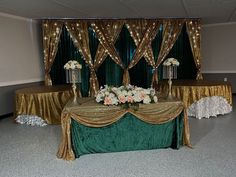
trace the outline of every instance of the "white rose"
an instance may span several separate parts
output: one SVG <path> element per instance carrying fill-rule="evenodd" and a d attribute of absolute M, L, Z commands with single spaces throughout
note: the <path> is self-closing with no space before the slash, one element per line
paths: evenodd
<path fill-rule="evenodd" d="M 134 94 L 133 99 L 134 97 L 134 102 L 141 102 L 142 101 L 138 93 Z"/>
<path fill-rule="evenodd" d="M 111 101 L 112 99 L 112 104 L 114 105 L 118 105 L 119 101 L 116 97 L 112 97 Z"/>
<path fill-rule="evenodd" d="M 172 62 L 176 59 L 173 58 L 170 58 L 169 57 L 168 62 Z"/>
<path fill-rule="evenodd" d="M 71 69 L 75 69 L 75 66 L 73 65 L 72 64 Z"/>
<path fill-rule="evenodd" d="M 156 104 L 158 101 L 158 100 L 157 96 L 154 96 L 153 99 Z"/>
<path fill-rule="evenodd" d="M 127 95 L 127 91 L 125 90 L 123 90 L 122 93 L 122 95 L 126 96 Z"/>
<path fill-rule="evenodd" d="M 110 93 L 109 96 L 110 98 L 114 98 L 115 96 L 115 94 L 114 93 Z"/>
<path fill-rule="evenodd" d="M 96 102 L 100 102 L 104 99 L 102 99 L 102 95 L 100 94 L 99 93 L 96 97 Z"/>
<path fill-rule="evenodd" d="M 150 104 L 151 100 L 149 96 L 148 95 L 144 97 L 143 102 L 145 104 Z"/>
<path fill-rule="evenodd" d="M 131 96 L 132 95 L 132 91 L 130 89 L 127 93 L 128 96 Z"/>
<path fill-rule="evenodd" d="M 121 95 L 123 93 L 119 90 L 116 91 L 117 95 Z"/>
<path fill-rule="evenodd" d="M 146 94 L 150 94 L 150 89 L 144 89 L 144 93 Z"/>
<path fill-rule="evenodd" d="M 170 66 L 172 64 L 170 62 L 166 62 L 165 65 L 166 66 Z"/>

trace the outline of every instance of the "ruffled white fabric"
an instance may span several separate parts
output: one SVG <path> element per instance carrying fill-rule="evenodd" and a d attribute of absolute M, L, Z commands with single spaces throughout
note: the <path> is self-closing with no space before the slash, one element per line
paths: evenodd
<path fill-rule="evenodd" d="M 203 98 L 196 102 L 191 105 L 188 109 L 188 116 L 190 116 L 195 117 L 199 119 L 204 118 L 209 118 L 213 116 L 215 117 L 218 115 L 223 115 L 231 112 L 232 110 L 232 106 L 228 103 L 226 99 L 220 96 L 214 96 L 210 97 L 207 97 Z"/>
<path fill-rule="evenodd" d="M 42 127 L 47 125 L 46 121 L 41 118 L 41 117 L 30 115 L 19 115 L 19 117 L 18 115 L 16 119 L 15 119 L 17 123 L 30 125 L 33 126 L 40 126 Z"/>

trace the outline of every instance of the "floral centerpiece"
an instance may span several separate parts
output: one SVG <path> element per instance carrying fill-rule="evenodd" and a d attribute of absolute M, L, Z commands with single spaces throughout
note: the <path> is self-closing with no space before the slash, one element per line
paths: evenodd
<path fill-rule="evenodd" d="M 96 101 L 98 102 L 102 102 L 105 105 L 120 105 L 124 107 L 125 108 L 132 107 L 135 109 L 136 109 L 139 103 L 148 104 L 152 103 L 156 103 L 158 100 L 158 99 L 155 93 L 155 90 L 151 88 L 145 89 L 143 88 L 130 85 L 126 86 L 114 87 L 105 85 L 105 86 L 101 88 L 96 97 Z M 135 106 L 136 108 L 133 107 Z"/>
<path fill-rule="evenodd" d="M 75 60 L 71 60 L 69 61 L 64 65 L 64 69 L 68 70 L 71 69 L 82 69 L 82 65 L 81 64 L 80 65 L 78 61 Z"/>
<path fill-rule="evenodd" d="M 173 58 L 170 58 L 166 59 L 163 63 L 164 66 L 179 66 L 179 63 L 177 59 Z"/>
<path fill-rule="evenodd" d="M 163 66 L 166 66 L 163 69 L 163 77 L 166 77 L 167 75 L 168 80 L 168 84 L 169 86 L 168 91 L 167 100 L 173 100 L 172 93 L 172 80 L 170 79 L 176 79 L 177 77 L 177 68 L 179 65 L 180 64 L 177 59 L 173 58 L 168 58 L 163 62 Z"/>
<path fill-rule="evenodd" d="M 81 83 L 81 72 L 82 66 L 78 61 L 74 60 L 69 60 L 64 66 L 64 68 L 66 72 L 66 79 L 67 83 L 72 83 L 72 88 L 74 96 L 73 101 L 69 104 L 73 104 L 75 105 L 79 104 L 77 98 L 77 87 L 76 83 Z M 80 97 L 81 97 L 81 95 L 80 91 L 78 92 Z"/>

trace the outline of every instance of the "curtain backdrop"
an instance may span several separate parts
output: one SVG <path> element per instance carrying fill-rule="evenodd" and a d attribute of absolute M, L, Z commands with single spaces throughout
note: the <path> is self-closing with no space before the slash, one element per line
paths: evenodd
<path fill-rule="evenodd" d="M 157 70 L 160 65 L 164 60 L 168 54 L 170 52 L 176 41 L 177 40 L 180 33 L 185 20 L 181 19 L 175 20 L 170 19 L 163 22 L 163 37 L 160 50 L 157 61 L 153 69 L 154 69 L 154 71 L 152 81 L 152 85 L 155 89 L 156 88 L 158 83 Z"/>
<path fill-rule="evenodd" d="M 95 71 L 95 68 L 94 63 L 92 59 L 89 45 L 88 26 L 88 22 L 84 20 L 74 20 L 72 21 L 67 21 L 66 23 L 66 27 L 68 31 L 70 34 L 72 41 L 73 39 L 74 44 L 78 49 L 80 53 L 81 53 L 83 57 L 82 58 L 84 59 L 90 70 L 90 87 L 89 96 L 95 96 L 97 93 L 99 89 L 99 86 L 97 78 Z"/>
<path fill-rule="evenodd" d="M 122 85 L 123 81 L 124 69 L 128 68 L 132 66 L 129 70 L 130 80 L 131 84 L 147 88 L 151 86 L 154 75 L 158 72 L 158 78 L 162 80 L 162 63 L 165 58 L 172 57 L 176 58 L 180 61 L 180 65 L 178 69 L 178 79 L 192 79 L 196 78 L 196 74 L 197 68 L 194 62 L 188 35 L 183 20 L 173 20 L 171 29 L 166 27 L 166 23 L 171 23 L 164 20 L 163 23 L 155 23 L 158 25 L 153 25 L 154 31 L 149 39 L 138 58 L 136 62 L 133 61 L 134 55 L 139 52 L 139 46 L 147 29 L 147 24 L 146 20 L 129 21 L 117 20 L 103 20 L 103 22 L 96 20 L 86 20 L 87 22 L 88 44 L 85 46 L 90 50 L 91 60 L 100 86 L 105 84 L 117 86 Z M 87 96 L 89 89 L 89 79 L 91 75 L 91 66 L 82 59 L 85 58 L 74 44 L 66 28 L 63 27 L 61 36 L 58 47 L 58 51 L 50 73 L 53 84 L 61 84 L 65 83 L 65 71 L 63 71 L 63 65 L 69 60 L 74 59 L 83 64 L 82 73 L 82 78 L 81 91 L 83 96 Z M 163 57 L 163 41 L 168 41 L 168 50 Z M 171 35 L 173 35 L 171 39 L 165 37 L 166 30 Z M 132 25 L 132 30 L 128 28 Z"/>
<path fill-rule="evenodd" d="M 153 20 L 142 20 L 140 25 L 138 20 L 135 21 L 131 21 L 127 23 L 127 28 L 129 29 L 130 33 L 134 40 L 137 47 L 133 57 L 130 64 L 129 63 L 128 69 L 130 69 L 136 65 L 142 57 L 145 57 L 145 59 L 148 63 L 150 65 L 154 68 L 155 66 L 155 62 L 153 52 L 151 46 L 152 42 L 155 38 L 158 32 L 160 27 L 161 21 Z"/>
<path fill-rule="evenodd" d="M 198 71 L 197 74 L 196 79 L 199 80 L 203 79 L 203 77 L 201 71 L 201 34 L 201 26 L 200 19 L 196 19 L 198 20 L 190 20 L 186 22 L 187 30 L 189 37 L 190 44 L 192 51 L 195 63 L 196 66 Z"/>
<path fill-rule="evenodd" d="M 57 21 L 45 20 L 44 19 L 42 27 L 43 33 L 43 46 L 44 52 L 43 50 L 44 56 L 44 60 L 45 78 L 45 85 L 52 85 L 52 81 L 50 75 L 50 71 L 55 59 L 57 53 L 58 47 L 58 43 L 60 39 L 61 29 L 63 24 L 61 21 Z"/>

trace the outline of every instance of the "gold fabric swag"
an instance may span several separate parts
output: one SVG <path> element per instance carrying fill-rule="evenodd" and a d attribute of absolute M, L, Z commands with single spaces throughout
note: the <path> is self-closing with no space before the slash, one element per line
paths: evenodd
<path fill-rule="evenodd" d="M 74 160 L 75 156 L 72 149 L 71 138 L 71 118 L 82 124 L 87 126 L 94 127 L 103 127 L 109 125 L 118 121 L 121 117 L 127 113 L 130 113 L 134 115 L 139 119 L 145 122 L 152 124 L 161 124 L 165 123 L 174 119 L 184 110 L 184 132 L 183 139 L 184 145 L 191 147 L 190 142 L 190 137 L 188 119 L 183 105 L 181 101 L 169 102 L 161 102 L 153 104 L 139 104 L 139 110 L 135 111 L 131 109 L 124 109 L 119 106 L 106 106 L 102 104 L 97 103 L 93 98 L 81 98 L 80 101 L 81 105 L 77 106 L 65 106 L 61 116 L 62 126 L 62 141 L 58 150 L 57 157 L 67 160 Z"/>
<path fill-rule="evenodd" d="M 90 70 L 90 96 L 96 95 L 99 88 L 98 85 L 99 85 L 96 74 L 96 71 L 108 56 L 118 65 L 124 70 L 123 79 L 123 84 L 126 85 L 130 83 L 129 72 L 128 70 L 135 66 L 142 57 L 143 57 L 149 65 L 151 65 L 154 70 L 151 87 L 156 87 L 158 81 L 157 73 L 157 69 L 171 50 L 181 31 L 184 24 L 186 24 L 189 39 L 195 63 L 198 71 L 196 79 L 202 79 L 201 68 L 201 26 L 200 19 L 147 19 L 113 20 L 44 20 L 42 25 L 43 29 L 44 49 L 45 79 L 45 85 L 53 85 L 49 74 L 55 58 L 58 47 L 62 26 L 65 25 L 75 45 L 78 49 Z M 121 29 L 125 24 L 136 46 L 136 49 L 132 59 L 128 67 L 125 67 L 120 56 L 115 47 L 115 43 L 119 36 Z M 163 33 L 160 51 L 156 62 L 155 63 L 151 44 L 159 30 L 161 24 L 163 27 Z M 99 41 L 98 48 L 94 59 L 92 59 L 89 47 L 88 27 L 91 27 L 95 33 Z"/>

